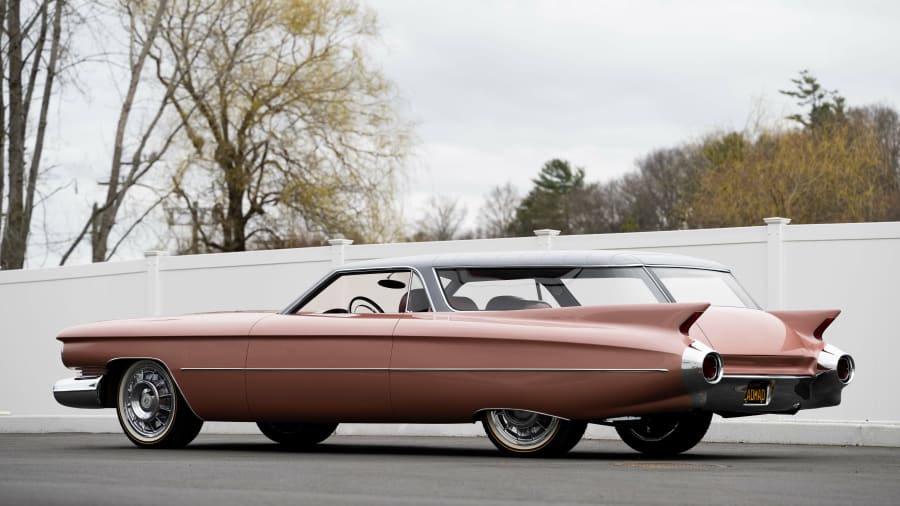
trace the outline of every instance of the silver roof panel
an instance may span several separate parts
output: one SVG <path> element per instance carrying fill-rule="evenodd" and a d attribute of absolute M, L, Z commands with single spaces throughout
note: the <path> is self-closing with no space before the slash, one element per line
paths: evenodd
<path fill-rule="evenodd" d="M 426 255 L 387 258 L 348 263 L 341 266 L 337 270 L 373 269 L 408 266 L 424 270 L 432 268 L 467 267 L 489 268 L 494 267 L 534 267 L 557 266 L 616 266 L 633 265 L 690 267 L 730 272 L 729 268 L 717 262 L 688 256 L 664 253 L 622 250 L 584 250 L 580 251 L 532 251 L 461 253 Z"/>

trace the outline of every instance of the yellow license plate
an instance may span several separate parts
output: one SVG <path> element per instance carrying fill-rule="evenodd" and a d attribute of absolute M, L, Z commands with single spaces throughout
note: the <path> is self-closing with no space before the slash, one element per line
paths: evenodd
<path fill-rule="evenodd" d="M 764 405 L 768 403 L 769 389 L 769 382 L 750 382 L 747 387 L 745 392 L 744 401 L 743 399 L 744 404 L 753 404 Z"/>

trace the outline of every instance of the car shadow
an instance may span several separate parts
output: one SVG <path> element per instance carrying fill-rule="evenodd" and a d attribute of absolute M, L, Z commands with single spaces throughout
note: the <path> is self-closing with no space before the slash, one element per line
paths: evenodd
<path fill-rule="evenodd" d="M 498 452 L 487 439 L 483 438 L 483 448 L 477 448 L 469 444 L 463 447 L 455 446 L 452 441 L 455 438 L 448 438 L 452 442 L 446 446 L 440 446 L 431 441 L 421 444 L 408 444 L 402 441 L 397 444 L 383 443 L 324 442 L 310 448 L 296 449 L 269 442 L 234 441 L 234 442 L 196 441 L 184 449 L 169 451 L 184 452 L 205 452 L 258 453 L 336 456 L 344 455 L 361 456 L 461 457 L 472 458 L 501 459 L 509 461 L 524 461 L 529 459 L 504 456 Z M 601 449 L 578 447 L 562 457 L 544 458 L 540 460 L 567 461 L 600 461 L 633 462 L 637 468 L 642 463 L 698 463 L 748 461 L 786 457 L 773 452 L 772 454 L 750 454 L 732 451 L 716 452 L 714 443 L 697 447 L 690 452 L 671 457 L 648 456 L 632 451 L 622 451 L 617 448 L 610 451 Z M 482 443 L 482 439 L 478 438 L 478 443 Z"/>

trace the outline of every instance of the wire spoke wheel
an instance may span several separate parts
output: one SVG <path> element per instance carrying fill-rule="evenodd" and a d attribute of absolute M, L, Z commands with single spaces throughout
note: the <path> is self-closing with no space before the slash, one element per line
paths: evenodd
<path fill-rule="evenodd" d="M 126 378 L 123 392 L 124 410 L 127 421 L 133 430 L 145 438 L 152 439 L 157 438 L 169 428 L 174 410 L 172 387 L 170 380 L 159 371 L 158 367 L 146 366 L 136 370 Z"/>
<path fill-rule="evenodd" d="M 131 365 L 121 377 L 117 398 L 117 412 L 120 423 L 125 433 L 138 447 L 179 447 L 188 444 L 198 433 L 203 422 L 192 413 L 180 395 L 171 376 L 163 365 L 153 361 L 143 360 Z"/>
<path fill-rule="evenodd" d="M 489 410 L 482 420 L 487 434 L 496 447 L 504 453 L 512 455 L 556 456 L 566 453 L 579 441 L 585 429 L 586 423 L 568 421 L 549 415 L 523 410 Z"/>
<path fill-rule="evenodd" d="M 496 410 L 489 413 L 491 427 L 498 429 L 496 434 L 511 446 L 525 451 L 539 447 L 547 442 L 559 429 L 559 419 L 546 415 L 520 410 Z"/>

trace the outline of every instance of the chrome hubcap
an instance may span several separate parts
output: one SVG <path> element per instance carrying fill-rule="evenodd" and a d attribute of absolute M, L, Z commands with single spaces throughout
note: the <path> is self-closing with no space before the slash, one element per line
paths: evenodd
<path fill-rule="evenodd" d="M 502 439 L 511 448 L 522 450 L 528 450 L 540 447 L 555 435 L 559 427 L 559 419 L 551 416 L 522 410 L 494 410 L 489 413 L 489 422 L 495 429 L 495 435 Z"/>
<path fill-rule="evenodd" d="M 122 403 L 124 414 L 129 426 L 138 434 L 144 438 L 153 439 L 163 434 L 167 429 L 172 418 L 173 410 L 173 391 L 170 381 L 163 371 L 157 366 L 146 366 L 136 370 L 126 379 L 126 383 L 122 392 L 124 402 Z"/>

